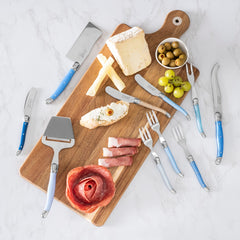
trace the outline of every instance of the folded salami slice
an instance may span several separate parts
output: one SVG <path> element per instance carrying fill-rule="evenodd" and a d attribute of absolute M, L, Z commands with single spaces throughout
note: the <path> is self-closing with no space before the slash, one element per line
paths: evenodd
<path fill-rule="evenodd" d="M 68 200 L 73 207 L 78 210 L 86 213 L 90 213 L 94 211 L 99 207 L 105 206 L 110 203 L 115 193 L 115 187 L 110 171 L 106 168 L 102 166 L 94 165 L 87 165 L 89 166 L 79 167 L 75 168 L 70 171 L 67 176 L 66 191 L 66 196 Z"/>
<path fill-rule="evenodd" d="M 139 147 L 141 144 L 141 138 L 123 138 L 109 137 L 108 140 L 108 147 L 127 147 L 125 146 Z"/>
<path fill-rule="evenodd" d="M 131 156 L 121 156 L 123 157 L 111 158 L 104 158 L 98 159 L 98 164 L 105 167 L 109 167 L 122 166 L 128 166 L 132 165 L 133 159 L 133 157 Z"/>
<path fill-rule="evenodd" d="M 103 157 L 114 157 L 128 155 L 134 155 L 138 152 L 138 148 L 136 147 L 126 147 L 118 148 L 114 148 L 110 147 L 112 148 L 103 148 Z"/>

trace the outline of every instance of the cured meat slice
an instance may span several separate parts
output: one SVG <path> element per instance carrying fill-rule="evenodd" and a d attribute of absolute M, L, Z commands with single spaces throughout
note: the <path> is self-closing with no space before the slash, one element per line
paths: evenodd
<path fill-rule="evenodd" d="M 98 159 L 98 164 L 105 167 L 109 167 L 122 166 L 128 166 L 132 165 L 133 159 L 133 157 L 131 156 L 121 156 L 123 157 L 111 158 L 104 158 Z"/>
<path fill-rule="evenodd" d="M 89 166 L 79 167 L 75 168 L 70 171 L 67 176 L 66 191 L 66 196 L 68 200 L 73 207 L 78 210 L 86 213 L 90 213 L 94 211 L 99 207 L 105 206 L 110 203 L 115 193 L 115 187 L 110 171 L 106 168 L 102 166 L 94 165 L 87 165 Z"/>
<path fill-rule="evenodd" d="M 125 146 L 139 147 L 141 144 L 141 138 L 123 138 L 109 137 L 108 140 L 108 147 L 127 147 Z"/>
<path fill-rule="evenodd" d="M 124 147 L 122 148 L 103 148 L 103 157 L 114 157 L 126 155 L 134 155 L 138 152 L 138 148 L 136 147 Z"/>

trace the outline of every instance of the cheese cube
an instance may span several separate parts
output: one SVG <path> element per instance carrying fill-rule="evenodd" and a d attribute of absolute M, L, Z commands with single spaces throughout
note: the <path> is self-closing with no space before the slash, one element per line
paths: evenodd
<path fill-rule="evenodd" d="M 146 41 L 144 31 L 138 27 L 134 27 L 130 29 L 119 34 L 115 35 L 107 40 L 107 45 L 125 75 L 128 76 L 136 73 L 145 68 L 151 64 L 151 56 L 149 50 L 148 45 Z"/>

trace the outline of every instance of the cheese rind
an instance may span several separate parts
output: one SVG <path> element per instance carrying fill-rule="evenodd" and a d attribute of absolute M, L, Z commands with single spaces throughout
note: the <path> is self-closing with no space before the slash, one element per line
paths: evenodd
<path fill-rule="evenodd" d="M 124 74 L 127 76 L 137 73 L 151 64 L 151 56 L 149 50 L 148 45 L 146 41 L 144 32 L 141 28 L 137 27 L 133 27 L 133 28 L 109 38 L 106 43 L 111 52 L 118 63 Z"/>

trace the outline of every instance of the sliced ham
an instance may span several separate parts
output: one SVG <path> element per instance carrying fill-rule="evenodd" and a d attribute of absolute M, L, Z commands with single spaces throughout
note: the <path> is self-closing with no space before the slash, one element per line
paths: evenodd
<path fill-rule="evenodd" d="M 114 157 L 128 155 L 134 155 L 138 152 L 138 148 L 136 147 L 127 147 L 117 148 L 111 147 L 109 148 L 103 148 L 103 157 Z"/>
<path fill-rule="evenodd" d="M 108 147 L 127 147 L 125 146 L 139 147 L 141 144 L 141 138 L 123 138 L 109 137 L 108 140 Z"/>
<path fill-rule="evenodd" d="M 112 176 L 109 170 L 103 166 L 93 165 L 87 165 L 89 166 L 79 167 L 75 168 L 70 171 L 67 176 L 66 191 L 66 196 L 71 205 L 76 209 L 82 212 L 89 213 L 93 212 L 99 207 L 106 206 L 112 199 L 115 193 L 115 187 Z"/>
<path fill-rule="evenodd" d="M 109 167 L 122 166 L 131 166 L 133 161 L 133 157 L 131 156 L 121 156 L 123 157 L 109 158 L 104 158 L 98 159 L 98 164 L 105 167 Z"/>

